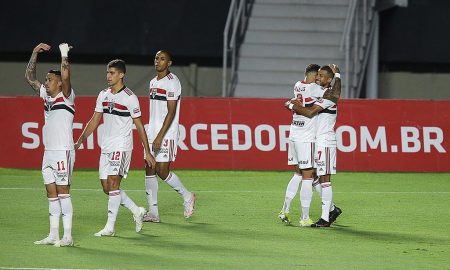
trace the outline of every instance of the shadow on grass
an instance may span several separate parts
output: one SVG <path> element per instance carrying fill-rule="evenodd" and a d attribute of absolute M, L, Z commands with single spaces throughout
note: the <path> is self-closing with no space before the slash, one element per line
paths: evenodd
<path fill-rule="evenodd" d="M 359 230 L 350 226 L 339 225 L 335 225 L 330 229 L 339 234 L 343 235 L 347 235 L 378 241 L 382 241 L 392 243 L 392 242 L 409 243 L 420 243 L 435 244 L 450 245 L 450 238 L 439 238 L 427 236 L 421 236 L 412 234 L 396 232 L 388 232 L 390 231 L 383 232 L 375 231 Z M 386 228 L 387 230 L 390 228 Z"/>

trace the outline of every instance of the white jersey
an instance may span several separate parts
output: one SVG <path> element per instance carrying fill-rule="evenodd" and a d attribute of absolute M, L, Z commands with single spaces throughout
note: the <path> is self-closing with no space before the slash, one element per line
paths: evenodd
<path fill-rule="evenodd" d="M 290 128 L 289 138 L 291 141 L 304 142 L 315 142 L 316 126 L 317 116 L 314 116 L 311 118 L 297 114 L 294 111 L 292 122 Z M 294 97 L 299 100 L 303 107 L 310 107 L 314 105 L 318 98 L 322 96 L 324 92 L 320 86 L 314 83 L 306 83 L 303 81 L 298 81 L 294 87 Z"/>
<path fill-rule="evenodd" d="M 324 109 L 318 113 L 317 117 L 317 121 L 316 140 L 317 145 L 329 147 L 336 147 L 336 135 L 334 130 L 336 121 L 337 113 L 337 104 L 327 99 L 320 99 L 314 104 L 320 106 Z"/>
<path fill-rule="evenodd" d="M 156 77 L 151 80 L 149 86 L 149 124 L 147 132 L 149 143 L 152 143 L 161 129 L 165 118 L 168 112 L 167 103 L 168 100 L 176 100 L 177 104 L 176 113 L 172 122 L 164 137 L 166 139 L 178 141 L 179 125 L 180 97 L 181 99 L 181 85 L 177 75 L 170 73 L 159 80 Z"/>
<path fill-rule="evenodd" d="M 73 120 L 75 112 L 74 100 L 76 96 L 72 88 L 71 95 L 66 98 L 62 92 L 59 93 L 53 98 L 47 94 L 44 85 L 41 85 L 40 92 L 40 96 L 44 101 L 44 111 L 45 123 L 42 131 L 45 150 L 74 150 L 73 133 L 72 131 L 73 127 Z"/>
<path fill-rule="evenodd" d="M 132 128 L 133 122 L 132 118 L 137 118 L 141 116 L 141 112 L 139 102 L 137 97 L 131 90 L 124 86 L 118 93 L 114 94 L 110 88 L 101 91 L 98 96 L 96 104 L 95 111 L 103 113 L 103 135 L 101 139 L 101 149 L 102 153 L 108 153 L 116 151 L 131 151 L 133 148 L 133 141 Z"/>

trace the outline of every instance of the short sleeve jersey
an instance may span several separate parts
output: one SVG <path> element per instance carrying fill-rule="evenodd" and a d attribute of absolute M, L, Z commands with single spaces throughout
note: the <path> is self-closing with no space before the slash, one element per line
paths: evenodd
<path fill-rule="evenodd" d="M 75 112 L 74 99 L 75 101 L 75 94 L 72 88 L 70 96 L 66 98 L 62 92 L 60 92 L 53 98 L 47 94 L 46 89 L 42 84 L 39 92 L 40 96 L 44 101 L 44 113 L 45 123 L 42 131 L 45 150 L 74 150 L 73 133 L 72 131 L 73 127 L 73 120 Z"/>
<path fill-rule="evenodd" d="M 294 111 L 292 122 L 290 128 L 289 139 L 293 141 L 306 142 L 315 142 L 316 126 L 317 116 L 310 118 L 297 114 Z M 294 87 L 294 98 L 299 100 L 303 107 L 310 107 L 314 105 L 317 100 L 317 97 L 321 96 L 323 91 L 320 86 L 314 83 L 306 83 L 303 81 L 298 81 Z"/>
<path fill-rule="evenodd" d="M 327 99 L 319 98 L 315 105 L 321 106 L 323 110 L 318 113 L 317 118 L 316 141 L 317 144 L 321 146 L 332 147 L 336 147 L 336 135 L 334 130 L 337 116 L 337 104 Z"/>
<path fill-rule="evenodd" d="M 179 118 L 181 94 L 181 85 L 177 76 L 173 73 L 169 73 L 158 81 L 157 76 L 151 80 L 149 84 L 149 124 L 147 133 L 150 144 L 155 139 L 162 127 L 165 118 L 168 112 L 167 101 L 172 100 L 177 101 L 177 106 L 174 118 L 169 128 L 164 136 L 167 139 L 178 140 L 179 126 Z"/>
<path fill-rule="evenodd" d="M 124 86 L 121 90 L 115 94 L 113 94 L 110 88 L 104 90 L 99 93 L 96 103 L 95 111 L 103 113 L 103 133 L 100 142 L 102 153 L 108 153 L 116 151 L 131 151 L 133 148 L 133 133 L 132 135 L 133 118 L 137 118 L 141 116 L 141 112 L 139 102 L 137 96 L 128 88 Z"/>

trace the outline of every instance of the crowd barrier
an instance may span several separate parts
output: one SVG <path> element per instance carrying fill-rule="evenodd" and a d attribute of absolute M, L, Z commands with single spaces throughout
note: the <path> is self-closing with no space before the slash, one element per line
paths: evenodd
<path fill-rule="evenodd" d="M 341 100 L 338 109 L 338 121 L 336 129 L 338 144 L 337 167 L 338 171 L 365 171 L 384 172 L 388 171 L 411 172 L 450 172 L 450 157 L 448 153 L 450 149 L 450 101 L 406 100 Z M 283 107 L 284 99 L 226 98 L 202 98 L 184 97 L 181 104 L 180 131 L 177 159 L 172 168 L 246 170 L 291 170 L 287 164 L 287 141 L 292 114 Z M 2 136 L 0 167 L 21 168 L 40 168 L 43 154 L 42 135 L 41 131 L 44 122 L 43 101 L 37 97 L 0 97 L 2 112 L 1 116 Z M 102 125 L 88 139 L 76 154 L 75 168 L 98 168 L 99 150 L 98 141 L 102 133 Z M 78 137 L 93 113 L 96 97 L 77 97 L 74 124 L 74 139 Z M 143 150 L 135 130 L 134 133 L 134 147 L 131 168 L 143 168 Z M 144 124 L 148 122 L 148 98 L 140 97 L 140 101 Z"/>

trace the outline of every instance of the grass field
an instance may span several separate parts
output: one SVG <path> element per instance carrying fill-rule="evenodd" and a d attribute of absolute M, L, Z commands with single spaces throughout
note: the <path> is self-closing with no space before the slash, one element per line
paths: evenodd
<path fill-rule="evenodd" d="M 334 200 L 345 211 L 332 228 L 301 228 L 296 226 L 300 210 L 298 197 L 294 200 L 291 212 L 295 218 L 294 226 L 285 226 L 278 221 L 277 215 L 282 205 L 286 185 L 291 176 L 290 172 L 220 171 L 176 171 L 186 186 L 196 192 L 198 201 L 196 214 L 189 220 L 184 219 L 181 198 L 166 185 L 160 182 L 159 204 L 162 224 L 145 224 L 141 234 L 134 233 L 134 221 L 127 209 L 121 208 L 116 226 L 117 238 L 97 238 L 92 235 L 105 225 L 107 198 L 100 189 L 96 171 L 75 171 L 72 193 L 75 212 L 73 233 L 76 247 L 58 248 L 51 246 L 34 246 L 33 241 L 45 237 L 48 232 L 48 206 L 39 170 L 0 169 L 0 269 L 69 269 L 328 269 L 450 269 L 450 174 L 350 173 L 339 173 L 334 179 Z M 143 171 L 132 171 L 121 187 L 140 205 L 145 205 Z M 312 215 L 315 220 L 319 215 L 320 203 L 315 193 L 312 205 Z"/>

